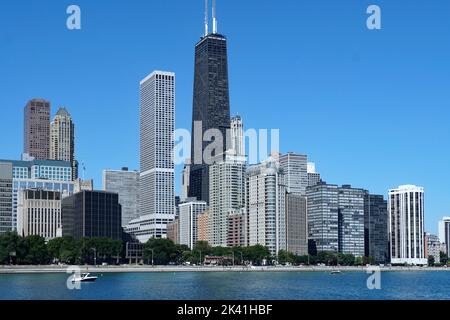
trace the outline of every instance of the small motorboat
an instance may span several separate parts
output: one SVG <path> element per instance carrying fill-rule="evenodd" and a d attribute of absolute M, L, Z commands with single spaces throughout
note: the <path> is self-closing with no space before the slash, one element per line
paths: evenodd
<path fill-rule="evenodd" d="M 341 271 L 339 270 L 333 270 L 332 269 L 331 274 L 341 274 Z"/>
<path fill-rule="evenodd" d="M 91 276 L 90 273 L 83 273 L 79 276 L 76 276 L 76 275 L 73 277 L 72 282 L 94 282 L 96 281 L 98 277 L 94 276 Z"/>

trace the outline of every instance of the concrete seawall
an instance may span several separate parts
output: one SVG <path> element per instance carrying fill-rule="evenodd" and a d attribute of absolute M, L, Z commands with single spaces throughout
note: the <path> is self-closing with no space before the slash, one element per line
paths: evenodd
<path fill-rule="evenodd" d="M 140 266 L 131 265 L 111 266 L 84 266 L 78 266 L 82 272 L 99 273 L 121 273 L 144 272 L 329 272 L 338 270 L 342 272 L 367 272 L 369 268 L 377 268 L 375 267 L 325 267 L 311 266 L 289 267 L 280 266 L 276 267 L 272 266 L 268 267 L 244 267 L 240 266 L 230 267 L 223 267 L 217 266 L 213 267 L 205 266 Z M 69 266 L 0 266 L 0 274 L 22 274 L 45 273 L 67 273 Z M 379 271 L 386 272 L 402 272 L 439 271 L 443 272 L 450 271 L 450 268 L 418 267 L 381 267 Z"/>

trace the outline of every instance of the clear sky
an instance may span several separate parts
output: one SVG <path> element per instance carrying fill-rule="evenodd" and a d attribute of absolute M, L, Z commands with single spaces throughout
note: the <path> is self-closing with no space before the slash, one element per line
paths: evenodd
<path fill-rule="evenodd" d="M 426 188 L 426 229 L 437 233 L 437 222 L 443 215 L 450 215 L 450 61 L 450 2 L 446 0 L 313 0 L 218 0 L 219 31 L 228 37 L 231 111 L 241 115 L 246 128 L 280 128 L 281 151 L 307 153 L 327 182 L 366 188 L 374 193 L 387 194 L 387 190 L 403 184 L 416 184 Z M 203 0 L 53 0 L 27 1 L 2 1 L 0 8 L 0 100 L 1 115 L 0 136 L 0 158 L 18 159 L 23 149 L 23 108 L 29 98 L 42 97 L 51 100 L 53 115 L 59 106 L 66 106 L 76 122 L 76 151 L 78 160 L 86 165 L 86 178 L 94 178 L 96 187 L 101 189 L 101 173 L 104 168 L 139 167 L 139 81 L 155 69 L 177 72 L 176 126 L 190 129 L 192 103 L 194 46 L 203 32 Z M 82 31 L 69 31 L 66 27 L 66 8 L 71 4 L 80 5 L 82 12 Z M 366 26 L 366 9 L 372 3 L 382 8 L 382 31 L 369 31 Z M 177 194 L 180 180 L 177 168 Z"/>

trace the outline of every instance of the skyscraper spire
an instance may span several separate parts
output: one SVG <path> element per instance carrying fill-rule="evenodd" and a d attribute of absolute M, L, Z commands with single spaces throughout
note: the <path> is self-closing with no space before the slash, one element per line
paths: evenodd
<path fill-rule="evenodd" d="M 204 20 L 205 28 L 205 36 L 207 36 L 209 32 L 209 27 L 208 25 L 209 21 L 208 10 L 209 12 L 208 8 L 208 4 L 209 0 L 205 0 L 205 22 Z"/>
<path fill-rule="evenodd" d="M 217 26 L 216 9 L 216 0 L 213 0 L 212 8 L 213 22 L 213 34 L 217 34 Z"/>

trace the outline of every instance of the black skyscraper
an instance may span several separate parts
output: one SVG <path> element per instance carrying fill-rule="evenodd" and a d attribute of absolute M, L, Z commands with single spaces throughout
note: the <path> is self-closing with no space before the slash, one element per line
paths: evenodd
<path fill-rule="evenodd" d="M 382 195 L 373 195 L 366 192 L 364 200 L 365 213 L 364 214 L 365 236 L 365 256 L 373 258 L 375 263 L 386 264 L 389 260 L 389 241 L 388 237 L 389 233 L 388 226 L 388 213 L 387 202 Z"/>
<path fill-rule="evenodd" d="M 121 207 L 118 194 L 109 192 L 97 191 L 82 191 L 71 196 L 67 197 L 62 200 L 62 224 L 63 236 L 71 236 L 76 239 L 80 239 L 84 237 L 105 237 L 117 240 L 122 239 L 121 214 Z"/>
<path fill-rule="evenodd" d="M 211 161 L 202 157 L 204 150 L 211 142 L 202 142 L 205 131 L 212 129 L 218 129 L 222 133 L 223 150 L 220 150 L 211 156 L 217 155 L 223 152 L 227 149 L 227 131 L 230 127 L 230 114 L 229 91 L 228 73 L 227 50 L 227 41 L 226 37 L 217 33 L 217 23 L 215 19 L 215 7 L 213 7 L 213 16 L 214 24 L 213 33 L 208 33 L 208 29 L 206 24 L 206 34 L 197 44 L 195 50 L 195 66 L 194 87 L 193 104 L 191 158 L 192 163 L 190 171 L 189 197 L 195 197 L 199 200 L 205 201 L 209 203 L 209 165 Z M 201 121 L 202 128 L 200 137 L 198 129 L 196 136 L 194 128 L 197 121 L 197 128 Z M 215 141 L 215 137 L 211 139 Z"/>

